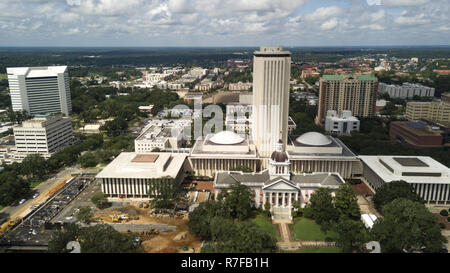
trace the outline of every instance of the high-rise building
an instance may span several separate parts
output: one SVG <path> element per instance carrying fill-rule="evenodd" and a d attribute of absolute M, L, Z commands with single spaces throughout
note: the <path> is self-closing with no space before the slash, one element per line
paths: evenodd
<path fill-rule="evenodd" d="M 369 117 L 374 115 L 378 88 L 378 82 L 375 76 L 371 75 L 357 75 L 353 76 L 335 75 L 324 75 L 320 80 L 319 106 L 318 111 L 318 115 L 316 118 L 316 124 L 323 124 L 328 110 L 334 110 L 338 112 L 341 112 L 345 110 L 350 110 L 354 116 L 361 117 Z"/>
<path fill-rule="evenodd" d="M 283 50 L 281 46 L 278 47 L 261 47 L 259 51 L 254 51 L 253 88 L 253 128 L 252 132 L 253 140 L 257 148 L 259 155 L 263 157 L 269 157 L 275 148 L 280 138 L 283 143 L 287 143 L 289 102 L 289 86 L 291 63 L 291 52 Z"/>
<path fill-rule="evenodd" d="M 14 111 L 25 111 L 33 115 L 47 113 L 62 113 L 67 116 L 71 113 L 72 109 L 69 85 L 69 78 L 67 66 L 50 66 L 48 67 L 27 67 L 7 68 L 7 71 L 12 103 L 12 107 Z"/>

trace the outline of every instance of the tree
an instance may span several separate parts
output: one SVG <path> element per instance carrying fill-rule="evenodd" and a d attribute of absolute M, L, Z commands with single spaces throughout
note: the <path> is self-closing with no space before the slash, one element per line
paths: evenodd
<path fill-rule="evenodd" d="M 219 200 L 223 201 L 223 209 L 230 217 L 234 219 L 244 220 L 250 217 L 252 208 L 254 193 L 250 189 L 250 188 L 238 182 L 230 186 L 227 190 L 223 190 L 218 196 Z"/>
<path fill-rule="evenodd" d="M 336 209 L 339 214 L 353 219 L 358 220 L 360 216 L 360 210 L 357 202 L 357 198 L 355 193 L 353 189 L 350 184 L 346 183 L 341 184 L 336 192 L 334 200 L 334 205 Z"/>
<path fill-rule="evenodd" d="M 205 240 L 209 240 L 212 238 L 211 227 L 210 229 L 211 223 L 213 218 L 217 216 L 227 217 L 222 209 L 222 202 L 218 201 L 211 200 L 209 201 L 200 203 L 198 207 L 194 211 L 189 214 L 189 220 L 187 224 L 191 233 L 198 235 Z"/>
<path fill-rule="evenodd" d="M 412 201 L 419 202 L 423 202 L 423 200 L 416 194 L 414 189 L 411 185 L 404 181 L 392 181 L 394 182 L 387 183 L 380 187 L 376 192 L 372 199 L 374 203 L 375 207 L 378 211 L 382 212 L 383 206 L 389 203 L 398 198 L 404 198 Z"/>
<path fill-rule="evenodd" d="M 84 223 L 89 223 L 93 215 L 90 208 L 88 207 L 83 207 L 81 208 L 80 208 L 76 216 L 78 220 Z"/>
<path fill-rule="evenodd" d="M 151 203 L 154 208 L 174 208 L 177 202 L 185 195 L 185 191 L 184 191 L 177 185 L 172 177 L 162 177 L 164 178 L 152 179 L 148 182 L 148 190 L 149 194 L 152 198 Z"/>
<path fill-rule="evenodd" d="M 102 192 L 98 192 L 94 194 L 91 199 L 91 202 L 95 204 L 97 208 L 101 208 L 99 209 L 105 208 L 108 204 L 108 200 L 106 194 L 105 194 Z"/>
<path fill-rule="evenodd" d="M 312 215 L 317 224 L 319 224 L 323 230 L 327 230 L 330 228 L 330 224 L 337 220 L 338 213 L 334 206 L 332 201 L 331 190 L 327 188 L 320 188 L 311 195 L 310 202 L 308 205 L 312 212 Z"/>
<path fill-rule="evenodd" d="M 21 198 L 30 192 L 30 184 L 26 181 L 20 177 L 16 171 L 4 171 L 0 173 L 0 206 L 7 206 L 11 204 L 15 201 Z"/>
<path fill-rule="evenodd" d="M 22 172 L 23 174 L 28 175 L 32 178 L 42 179 L 45 175 L 47 171 L 47 164 L 45 159 L 39 154 L 31 154 L 26 156 L 22 162 L 21 167 L 22 165 Z"/>
<path fill-rule="evenodd" d="M 80 243 L 82 253 L 133 253 L 142 251 L 139 241 L 139 234 L 124 234 L 117 231 L 109 225 L 101 224 L 89 227 L 81 228 L 75 224 L 71 223 L 65 227 L 63 231 L 57 231 L 53 234 L 48 246 L 48 252 L 55 253 L 66 253 L 71 251 L 66 249 L 67 242 L 76 241 Z"/>
<path fill-rule="evenodd" d="M 364 226 L 361 221 L 351 219 L 345 216 L 341 216 L 340 220 L 335 224 L 335 230 L 339 235 L 336 241 L 337 246 L 341 247 L 343 251 L 349 253 L 355 251 L 361 250 L 363 245 L 368 239 L 364 229 Z"/>
<path fill-rule="evenodd" d="M 91 152 L 86 152 L 85 154 L 81 155 L 78 159 L 78 163 L 84 168 L 93 167 L 97 165 L 97 161 L 95 155 Z"/>
<path fill-rule="evenodd" d="M 447 240 L 442 236 L 436 216 L 429 212 L 423 204 L 404 198 L 399 198 L 387 204 L 383 207 L 383 213 L 384 217 L 377 220 L 374 225 L 371 232 L 375 240 L 380 241 L 382 252 L 398 252 L 407 251 L 407 252 L 420 251 L 423 247 L 428 252 L 438 252 Z"/>
<path fill-rule="evenodd" d="M 207 243 L 202 249 L 202 253 L 271 253 L 276 251 L 276 240 L 267 232 L 263 230 L 257 225 L 250 221 L 239 222 L 238 221 L 228 228 L 234 231 L 229 233 L 229 237 L 221 236 L 221 240 Z"/>

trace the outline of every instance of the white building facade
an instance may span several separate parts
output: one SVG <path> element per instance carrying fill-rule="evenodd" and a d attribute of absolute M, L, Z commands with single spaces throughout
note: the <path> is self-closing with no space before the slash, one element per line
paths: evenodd
<path fill-rule="evenodd" d="M 328 132 L 342 134 L 349 134 L 353 131 L 359 131 L 360 125 L 360 121 L 356 117 L 352 116 L 352 112 L 348 110 L 345 110 L 339 113 L 334 110 L 328 110 L 327 115 L 325 119 L 325 130 Z"/>
<path fill-rule="evenodd" d="M 412 185 L 417 194 L 428 203 L 441 204 L 446 204 L 450 203 L 450 169 L 430 157 L 394 156 L 359 156 L 363 164 L 363 175 L 372 188 L 376 189 L 387 183 L 394 181 L 404 181 Z"/>
<path fill-rule="evenodd" d="M 289 102 L 289 86 L 291 63 L 291 53 L 288 51 L 284 51 L 282 47 L 261 47 L 259 51 L 254 51 L 253 88 L 253 126 L 252 135 L 260 156 L 269 157 L 279 139 L 283 140 L 283 143 L 287 143 Z"/>
<path fill-rule="evenodd" d="M 71 98 L 69 84 L 69 78 L 67 66 L 50 66 L 48 67 L 27 67 L 7 68 L 7 71 L 12 103 L 12 107 L 14 111 L 26 111 L 32 115 L 47 113 L 62 113 L 68 117 L 72 111 Z"/>
<path fill-rule="evenodd" d="M 13 128 L 16 148 L 15 159 L 19 161 L 30 154 L 40 154 L 47 158 L 67 146 L 72 144 L 73 140 L 73 136 L 70 118 L 60 116 L 59 114 L 47 117 L 39 117 L 23 122 L 21 126 Z"/>
<path fill-rule="evenodd" d="M 405 83 L 402 85 L 391 85 L 383 83 L 379 83 L 379 91 L 381 94 L 386 93 L 392 98 L 412 99 L 414 96 L 425 97 L 434 97 L 435 88 L 425 86 L 418 84 L 409 83 Z"/>

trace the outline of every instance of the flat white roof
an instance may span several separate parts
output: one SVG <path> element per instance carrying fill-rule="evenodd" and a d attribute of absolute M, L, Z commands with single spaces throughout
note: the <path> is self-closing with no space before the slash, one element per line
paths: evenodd
<path fill-rule="evenodd" d="M 133 152 L 123 152 L 102 170 L 96 177 L 97 178 L 157 178 L 168 176 L 175 178 L 179 173 L 183 166 L 186 156 L 185 154 L 157 153 L 148 153 L 140 154 Z M 134 160 L 138 154 L 147 156 L 151 155 L 155 155 L 156 161 L 152 162 L 152 160 L 144 161 L 146 160 Z"/>
<path fill-rule="evenodd" d="M 9 74 L 20 75 L 24 75 L 28 78 L 42 77 L 57 76 L 57 74 L 63 73 L 67 70 L 67 66 L 50 66 L 46 67 L 19 67 L 7 68 L 7 73 Z"/>
<path fill-rule="evenodd" d="M 403 180 L 409 183 L 435 183 L 450 184 L 450 169 L 432 158 L 423 156 L 359 156 L 359 158 L 382 179 L 386 182 L 390 182 L 394 181 Z M 431 176 L 438 173 L 440 173 L 440 176 Z M 401 162 L 402 160 L 410 161 L 412 162 Z M 415 173 L 421 175 L 410 175 Z M 409 173 L 409 175 L 404 175 L 405 173 Z"/>

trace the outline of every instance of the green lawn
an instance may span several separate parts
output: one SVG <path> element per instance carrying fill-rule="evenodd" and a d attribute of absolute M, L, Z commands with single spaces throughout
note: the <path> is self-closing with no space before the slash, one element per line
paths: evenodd
<path fill-rule="evenodd" d="M 43 182 L 44 181 L 34 181 L 30 182 L 30 188 L 33 189 Z"/>
<path fill-rule="evenodd" d="M 7 80 L 8 79 L 7 74 L 0 74 L 0 80 Z"/>
<path fill-rule="evenodd" d="M 279 230 L 278 225 L 276 225 L 272 224 L 272 222 L 271 218 L 266 215 L 260 214 L 254 218 L 250 220 L 255 223 L 262 229 L 266 231 L 274 237 L 277 241 L 281 241 L 280 231 Z"/>
<path fill-rule="evenodd" d="M 289 226 L 292 237 L 293 240 L 312 241 L 324 241 L 328 237 L 334 240 L 338 237 L 337 233 L 331 231 L 324 233 L 320 230 L 320 226 L 313 220 L 301 217 L 294 219 L 294 224 Z"/>
<path fill-rule="evenodd" d="M 304 247 L 294 253 L 340 253 L 342 252 L 340 248 L 335 246 L 331 246 L 333 247 Z"/>

